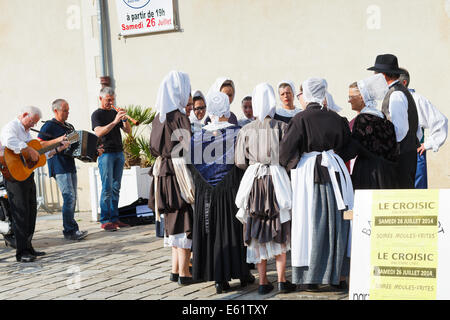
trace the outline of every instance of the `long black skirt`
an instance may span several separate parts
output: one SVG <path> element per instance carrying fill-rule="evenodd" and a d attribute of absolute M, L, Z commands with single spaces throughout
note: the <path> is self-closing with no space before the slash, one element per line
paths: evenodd
<path fill-rule="evenodd" d="M 398 168 L 398 164 L 376 156 L 370 157 L 358 156 L 355 162 L 352 173 L 352 181 L 354 189 L 399 189 Z"/>
<path fill-rule="evenodd" d="M 219 282 L 245 278 L 249 272 L 246 262 L 246 252 L 243 237 L 243 226 L 235 216 L 238 210 L 235 204 L 236 195 L 244 172 L 236 167 L 231 169 L 221 182 L 214 186 L 210 185 L 195 168 L 191 167 L 195 188 L 195 199 L 193 225 L 193 268 L 192 272 L 194 280 L 213 281 Z"/>

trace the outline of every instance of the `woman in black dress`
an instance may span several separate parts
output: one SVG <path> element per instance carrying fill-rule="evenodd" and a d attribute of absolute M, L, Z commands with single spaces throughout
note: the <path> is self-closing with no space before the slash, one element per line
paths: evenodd
<path fill-rule="evenodd" d="M 390 189 L 397 188 L 396 163 L 398 154 L 398 150 L 394 126 L 386 117 L 383 113 L 376 108 L 376 100 L 383 99 L 388 90 L 388 86 L 384 78 L 380 73 L 369 78 L 351 84 L 349 90 L 349 101 L 353 110 L 361 110 L 354 122 L 352 130 L 352 138 L 359 142 L 360 146 L 355 162 L 352 173 L 352 180 L 354 189 Z"/>
<path fill-rule="evenodd" d="M 195 187 L 195 202 L 193 226 L 193 280 L 215 281 L 216 290 L 218 294 L 231 288 L 228 282 L 232 279 L 240 279 L 242 287 L 256 279 L 249 273 L 244 245 L 242 225 L 236 217 L 237 209 L 235 202 L 236 195 L 244 172 L 234 165 L 234 154 L 236 137 L 239 131 L 240 127 L 229 122 L 230 113 L 229 100 L 226 94 L 219 92 L 213 92 L 207 95 L 207 110 L 211 118 L 212 122 L 204 126 L 201 132 L 194 134 L 191 140 L 192 174 Z"/>
<path fill-rule="evenodd" d="M 181 145 L 184 150 L 189 149 L 189 142 L 191 135 L 191 128 L 189 119 L 186 115 L 185 107 L 193 104 L 190 92 L 190 81 L 188 75 L 180 72 L 172 71 L 164 79 L 160 86 L 157 97 L 156 108 L 158 112 L 153 121 L 150 139 L 150 151 L 157 159 L 152 168 L 154 179 L 150 189 L 149 206 L 155 211 L 158 222 L 160 214 L 164 214 L 164 247 L 172 247 L 172 271 L 170 275 L 170 280 L 183 285 L 192 283 L 192 277 L 189 271 L 189 261 L 192 243 L 192 201 L 186 195 L 192 192 L 183 192 L 179 183 L 182 174 L 177 170 L 180 156 L 176 151 Z M 173 139 L 176 135 L 177 139 Z"/>
<path fill-rule="evenodd" d="M 280 164 L 290 170 L 293 194 L 292 199 L 291 259 L 293 283 L 308 285 L 308 290 L 318 290 L 318 284 L 333 285 L 339 285 L 343 267 L 344 256 L 346 252 L 349 229 L 349 221 L 343 219 L 342 211 L 353 209 L 353 190 L 350 176 L 343 162 L 354 157 L 353 145 L 347 120 L 335 112 L 327 110 L 324 105 L 328 85 L 324 79 L 316 78 L 310 78 L 303 83 L 298 97 L 304 110 L 292 118 L 280 143 Z"/>

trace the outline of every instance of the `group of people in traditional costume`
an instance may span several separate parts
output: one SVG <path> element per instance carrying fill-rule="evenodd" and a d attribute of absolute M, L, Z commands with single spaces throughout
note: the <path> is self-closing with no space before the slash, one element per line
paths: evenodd
<path fill-rule="evenodd" d="M 258 293 L 267 294 L 275 288 L 267 277 L 267 261 L 275 259 L 278 292 L 293 292 L 300 283 L 308 291 L 322 290 L 318 285 L 329 285 L 334 289 L 345 289 L 349 273 L 351 222 L 343 218 L 343 212 L 353 208 L 354 189 L 379 189 L 414 188 L 418 152 L 421 147 L 417 134 L 425 127 L 432 132 L 434 144 L 428 143 L 435 152 L 447 138 L 447 119 L 433 107 L 431 125 L 419 127 L 418 109 L 410 91 L 401 83 L 400 75 L 405 73 L 393 55 L 380 55 L 371 69 L 375 75 L 349 85 L 349 102 L 357 115 L 350 123 L 337 113 L 343 109 L 335 104 L 325 79 L 309 78 L 302 83 L 297 94 L 292 81 L 283 81 L 277 87 L 282 106 L 278 108 L 275 91 L 268 82 L 259 84 L 241 102 L 246 119 L 239 119 L 229 110 L 235 94 L 234 82 L 228 78 L 218 78 L 205 96 L 198 90 L 191 93 L 189 75 L 172 70 L 164 79 L 159 89 L 156 106 L 157 114 L 152 124 L 150 150 L 157 159 L 152 168 L 152 181 L 149 202 L 158 219 L 164 214 L 164 245 L 172 248 L 172 269 L 169 280 L 185 285 L 200 281 L 214 281 L 217 294 L 229 290 L 231 279 L 239 279 L 242 287 L 254 282 L 255 278 L 250 272 L 252 264 L 256 266 L 259 276 Z M 287 254 L 291 250 L 292 283 L 286 279 Z M 294 106 L 294 96 L 300 101 L 301 109 Z M 377 101 L 383 101 L 382 110 L 377 109 Z"/>

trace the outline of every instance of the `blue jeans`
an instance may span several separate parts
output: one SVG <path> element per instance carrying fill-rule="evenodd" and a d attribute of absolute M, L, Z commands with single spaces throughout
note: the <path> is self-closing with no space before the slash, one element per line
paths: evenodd
<path fill-rule="evenodd" d="M 418 152 L 417 155 L 417 165 L 415 181 L 415 188 L 418 189 L 426 189 L 428 188 L 427 179 L 427 169 L 426 154 L 426 150 L 421 156 Z"/>
<path fill-rule="evenodd" d="M 125 160 L 123 152 L 115 152 L 113 153 L 103 153 L 98 159 L 98 164 L 100 176 L 102 183 L 102 190 L 100 200 L 100 206 L 101 210 L 100 221 L 102 224 L 110 222 L 114 222 L 118 221 L 118 206 L 123 168 Z"/>
<path fill-rule="evenodd" d="M 68 235 L 72 234 L 79 230 L 78 224 L 75 220 L 74 215 L 76 205 L 77 189 L 77 173 L 66 173 L 64 174 L 56 174 L 55 178 L 59 188 L 62 194 L 63 200 L 62 214 L 63 222 L 63 234 Z"/>

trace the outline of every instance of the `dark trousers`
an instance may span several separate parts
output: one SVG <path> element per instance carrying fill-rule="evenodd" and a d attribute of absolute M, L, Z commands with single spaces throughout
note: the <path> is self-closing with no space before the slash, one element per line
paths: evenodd
<path fill-rule="evenodd" d="M 397 173 L 398 171 L 399 189 L 415 189 L 415 180 L 417 165 L 417 154 L 416 149 L 412 151 L 403 153 L 399 155 L 398 164 L 398 168 Z"/>
<path fill-rule="evenodd" d="M 25 254 L 32 254 L 34 250 L 31 243 L 35 228 L 37 212 L 36 187 L 34 180 L 34 173 L 29 178 L 21 182 L 15 182 L 7 181 L 6 186 L 11 209 L 12 227 L 16 240 L 16 257 L 19 258 Z"/>

